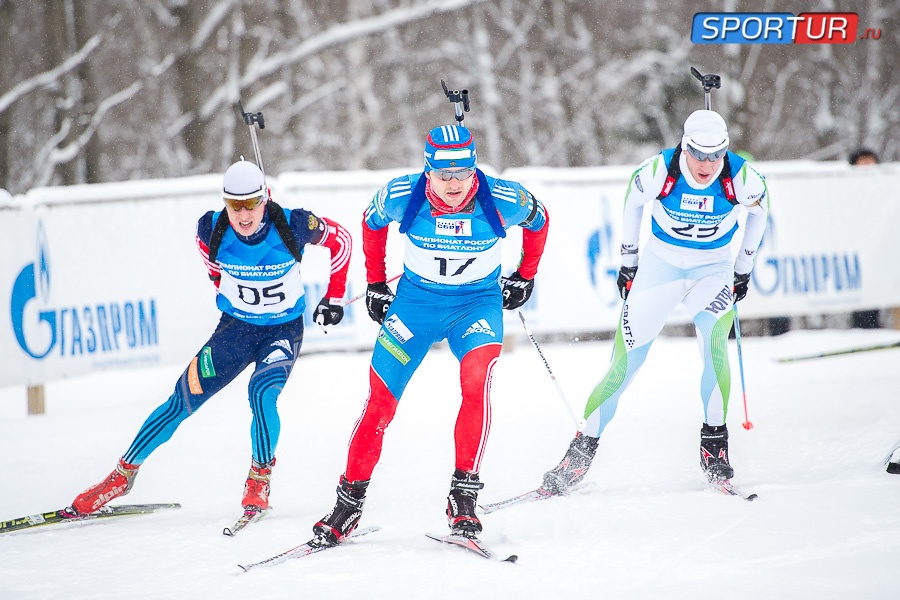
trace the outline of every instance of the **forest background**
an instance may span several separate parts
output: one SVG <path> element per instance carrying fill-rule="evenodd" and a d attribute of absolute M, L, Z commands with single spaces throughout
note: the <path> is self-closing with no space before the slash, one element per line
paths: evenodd
<path fill-rule="evenodd" d="M 900 65 L 891 58 L 900 54 L 900 3 L 888 0 L 806 2 L 539 0 L 57 0 L 0 2 L 0 186 L 15 195 L 34 187 L 219 173 L 240 155 L 253 156 L 246 129 L 235 112 L 238 98 L 249 111 L 264 111 L 267 126 L 260 139 L 268 172 L 373 169 L 420 166 L 424 134 L 432 127 L 453 122 L 453 112 L 439 84 L 468 89 L 472 107 L 465 120 L 478 139 L 480 160 L 498 170 L 526 166 L 572 167 L 635 163 L 680 140 L 683 118 L 703 104 L 702 90 L 688 67 L 722 75 L 722 88 L 713 95 L 713 105 L 729 122 L 733 150 L 745 150 L 759 160 L 844 160 L 857 146 L 870 146 L 886 161 L 900 160 L 900 137 L 891 135 L 900 124 Z M 691 42 L 691 22 L 695 12 L 742 11 L 762 12 L 857 11 L 860 33 L 871 28 L 879 37 L 843 45 L 697 45 Z"/>

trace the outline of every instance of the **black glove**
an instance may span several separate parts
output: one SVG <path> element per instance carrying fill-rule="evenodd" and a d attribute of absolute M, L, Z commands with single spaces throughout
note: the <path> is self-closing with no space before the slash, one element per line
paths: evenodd
<path fill-rule="evenodd" d="M 750 273 L 742 274 L 735 273 L 734 274 L 734 301 L 735 303 L 745 298 L 748 292 L 749 282 L 751 277 Z"/>
<path fill-rule="evenodd" d="M 524 279 L 517 270 L 508 277 L 501 277 L 503 303 L 502 309 L 512 310 L 521 307 L 531 296 L 534 286 L 534 279 Z"/>
<path fill-rule="evenodd" d="M 620 268 L 617 283 L 621 299 L 625 300 L 631 288 L 633 280 L 639 267 L 623 267 Z"/>
<path fill-rule="evenodd" d="M 344 315 L 344 309 L 342 305 L 338 304 L 332 304 L 328 298 L 323 298 L 317 306 L 313 314 L 313 320 L 320 325 L 336 325 L 341 321 Z"/>
<path fill-rule="evenodd" d="M 390 305 L 395 298 L 394 294 L 390 289 L 385 282 L 368 283 L 366 294 L 366 307 L 370 318 L 380 324 L 383 323 L 385 315 Z"/>

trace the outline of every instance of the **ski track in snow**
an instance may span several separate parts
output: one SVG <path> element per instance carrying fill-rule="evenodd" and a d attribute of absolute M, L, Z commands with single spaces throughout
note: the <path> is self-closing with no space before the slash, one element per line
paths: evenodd
<path fill-rule="evenodd" d="M 751 431 L 745 430 L 736 352 L 731 342 L 732 386 L 728 419 L 735 486 L 760 498 L 750 503 L 707 490 L 699 468 L 698 450 L 702 408 L 698 398 L 700 362 L 695 339 L 660 338 L 622 401 L 584 484 L 569 496 L 516 506 L 483 517 L 485 544 L 501 555 L 519 554 L 518 564 L 499 564 L 429 540 L 423 533 L 446 531 L 444 511 L 453 463 L 453 427 L 459 403 L 458 365 L 446 347 L 433 349 L 412 381 L 386 437 L 382 458 L 373 476 L 361 525 L 380 525 L 383 530 L 312 556 L 243 574 L 236 564 L 259 561 L 307 541 L 313 523 L 331 508 L 351 431 L 367 394 L 368 352 L 303 355 L 279 402 L 283 427 L 272 485 L 272 512 L 231 539 L 220 533 L 240 516 L 242 485 L 250 464 L 247 372 L 210 401 L 147 460 L 130 495 L 113 503 L 181 502 L 182 510 L 0 535 L 0 600 L 56 599 L 337 598 L 445 599 L 566 598 L 584 595 L 617 599 L 746 598 L 885 599 L 898 597 L 900 546 L 900 476 L 885 474 L 880 461 L 900 434 L 900 349 L 781 364 L 775 358 L 897 340 L 898 331 L 796 331 L 775 338 L 744 338 L 744 358 Z M 47 384 L 47 415 L 26 417 L 24 388 L 0 389 L 0 520 L 65 507 L 76 494 L 110 472 L 151 410 L 167 398 L 183 366 L 99 374 Z M 481 503 L 495 502 L 536 487 L 543 472 L 557 464 L 575 431 L 537 352 L 524 337 L 507 346 L 494 373 L 492 431 L 482 469 Z M 576 414 L 607 366 L 612 342 L 542 343 L 542 349 Z"/>

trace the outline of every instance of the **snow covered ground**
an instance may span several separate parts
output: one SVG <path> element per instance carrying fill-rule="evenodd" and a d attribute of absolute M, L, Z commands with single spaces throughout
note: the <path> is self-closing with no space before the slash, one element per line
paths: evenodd
<path fill-rule="evenodd" d="M 235 565 L 260 560 L 308 540 L 311 525 L 331 508 L 349 436 L 366 396 L 368 353 L 304 355 L 281 398 L 282 432 L 269 517 L 229 539 L 220 533 L 239 515 L 242 486 L 249 464 L 249 408 L 245 399 L 246 374 L 206 405 L 145 463 L 132 493 L 121 502 L 181 502 L 183 509 L 152 515 L 0 535 L 0 599 L 134 599 L 427 598 L 610 598 L 621 599 L 774 598 L 897 599 L 900 587 L 900 476 L 886 475 L 880 462 L 900 433 L 900 349 L 782 364 L 771 359 L 899 339 L 898 331 L 796 331 L 777 338 L 744 338 L 744 356 L 752 431 L 745 431 L 736 355 L 732 346 L 733 382 L 729 420 L 736 486 L 760 494 L 755 503 L 706 491 L 697 462 L 701 409 L 697 394 L 700 363 L 694 339 L 660 338 L 621 404 L 585 483 L 571 496 L 510 508 L 484 517 L 484 541 L 500 553 L 518 553 L 518 565 L 494 563 L 426 539 L 423 533 L 447 531 L 443 512 L 453 463 L 452 429 L 458 404 L 457 364 L 446 349 L 433 350 L 413 380 L 387 436 L 383 457 L 374 475 L 362 525 L 382 525 L 382 531 L 321 554 L 244 574 Z M 66 506 L 79 491 L 108 474 L 148 413 L 168 396 L 181 367 L 101 374 L 47 385 L 47 415 L 27 418 L 23 389 L 0 389 L 0 520 Z M 482 470 L 482 502 L 498 501 L 537 486 L 543 472 L 558 462 L 575 430 L 537 353 L 525 339 L 503 353 L 494 378 L 492 435 Z M 608 362 L 612 342 L 584 342 L 541 346 L 577 414 Z"/>

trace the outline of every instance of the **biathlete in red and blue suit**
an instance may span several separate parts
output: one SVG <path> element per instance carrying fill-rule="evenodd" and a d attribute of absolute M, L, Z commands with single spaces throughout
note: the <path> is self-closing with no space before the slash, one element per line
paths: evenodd
<path fill-rule="evenodd" d="M 502 309 L 518 309 L 530 296 L 548 231 L 548 216 L 542 203 L 519 183 L 487 176 L 477 168 L 476 149 L 470 130 L 461 126 L 445 126 L 432 129 L 425 143 L 425 171 L 394 178 L 375 195 L 364 215 L 363 240 L 367 278 L 367 307 L 370 317 L 381 324 L 371 362 L 369 398 L 352 434 L 345 473 L 340 477 L 335 508 L 313 527 L 323 543 L 338 543 L 358 525 L 370 477 L 381 454 L 384 433 L 394 416 L 408 382 L 433 344 L 444 339 L 459 362 L 462 400 L 455 427 L 456 460 L 447 507 L 448 523 L 454 532 L 475 536 L 483 529 L 474 511 L 478 492 L 483 486 L 478 475 L 491 423 L 490 392 L 491 374 L 501 349 L 503 334 Z M 404 271 L 395 296 L 386 284 L 385 259 L 389 223 L 399 222 L 399 231 L 406 236 Z M 523 227 L 522 258 L 517 272 L 501 279 L 501 241 L 511 226 Z"/>

